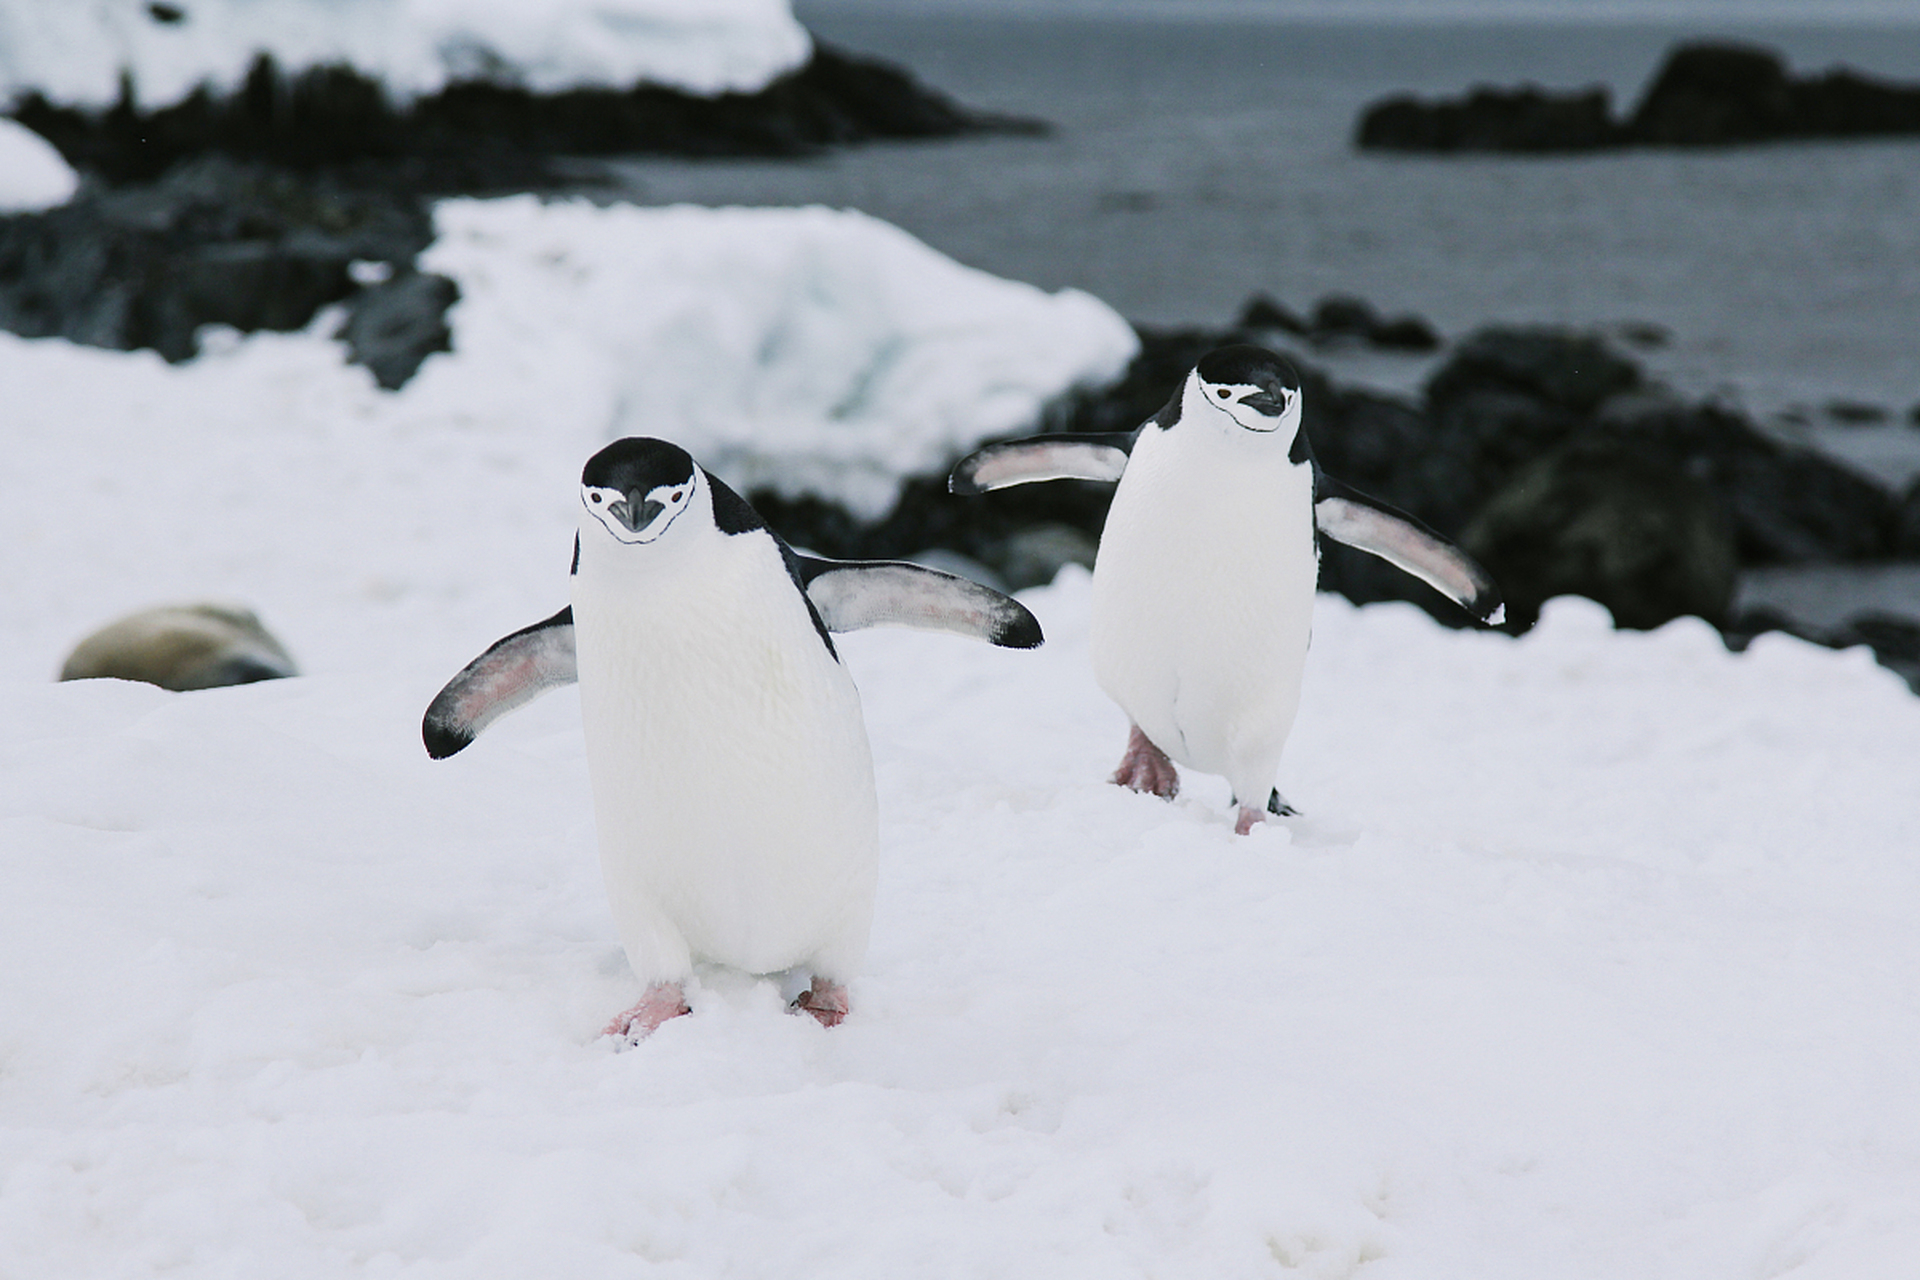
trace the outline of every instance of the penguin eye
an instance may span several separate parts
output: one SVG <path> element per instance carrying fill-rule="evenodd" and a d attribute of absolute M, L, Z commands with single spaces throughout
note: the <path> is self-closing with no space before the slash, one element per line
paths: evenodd
<path fill-rule="evenodd" d="M 600 504 L 602 501 L 602 497 L 598 492 L 589 494 L 590 501 L 594 504 Z"/>
<path fill-rule="evenodd" d="M 1220 388 L 1216 393 L 1219 398 L 1224 400 L 1230 398 L 1230 392 L 1224 388 Z"/>
<path fill-rule="evenodd" d="M 670 500 L 676 503 L 682 500 L 683 495 L 683 491 L 677 490 L 671 495 Z"/>

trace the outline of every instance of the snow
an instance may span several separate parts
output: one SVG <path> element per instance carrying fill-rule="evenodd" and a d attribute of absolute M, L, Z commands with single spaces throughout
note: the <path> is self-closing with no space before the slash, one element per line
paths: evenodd
<path fill-rule="evenodd" d="M 78 175 L 54 147 L 39 135 L 10 119 L 0 118 L 0 215 L 39 211 L 65 203 L 78 188 Z"/>
<path fill-rule="evenodd" d="M 855 211 L 598 207 L 582 201 L 548 206 L 528 197 L 505 201 L 451 201 L 438 208 L 439 239 L 421 263 L 460 282 L 463 298 L 455 313 L 464 355 L 492 370 L 514 370 L 530 418 L 550 403 L 557 369 L 571 386 L 612 392 L 593 412 L 608 423 L 607 436 L 669 436 L 738 486 L 826 496 L 870 518 L 884 515 L 898 497 L 900 476 L 934 470 L 976 442 L 1035 424 L 1042 407 L 1077 382 L 1102 383 L 1120 375 L 1139 346 L 1131 327 L 1105 303 L 1073 289 L 1052 294 L 957 264 L 891 225 Z M 422 396 L 465 397 L 477 413 L 499 393 L 452 363 L 426 370 Z"/>
<path fill-rule="evenodd" d="M 381 80 L 399 100 L 434 93 L 451 81 L 481 79 L 550 92 L 585 86 L 624 88 L 643 81 L 703 95 L 755 91 L 811 57 L 811 40 L 781 0 L 494 0 L 171 0 L 165 5 L 129 0 L 50 4 L 43 0 L 0 0 L 0 97 L 11 98 L 36 89 L 56 102 L 101 107 L 117 100 L 122 71 L 131 73 L 139 103 L 149 109 L 175 103 L 204 82 L 224 91 L 237 85 L 258 53 L 269 53 L 286 70 L 342 62 Z M 182 16 L 170 23 L 155 14 L 170 9 Z"/>
<path fill-rule="evenodd" d="M 577 470 L 642 377 L 613 361 L 613 299 L 645 311 L 595 254 L 632 224 L 609 212 L 512 204 L 449 208 L 444 262 L 463 262 L 455 350 L 389 396 L 315 332 L 219 340 L 195 363 L 0 338 L 14 455 L 0 479 L 0 823 L 0 1275 L 1114 1277 L 1899 1277 L 1920 1248 L 1920 995 L 1912 761 L 1920 757 L 1920 704 L 1870 658 L 1768 635 L 1735 656 L 1700 622 L 1618 634 L 1596 605 L 1558 600 L 1526 638 L 1441 629 L 1412 608 L 1320 600 L 1301 713 L 1280 782 L 1305 817 L 1234 838 L 1224 783 L 1198 776 L 1171 805 L 1106 785 L 1126 724 L 1090 677 L 1084 571 L 1025 595 L 1050 637 L 1032 654 L 896 630 L 843 636 L 876 749 L 884 848 L 873 950 L 843 1027 L 783 1015 L 770 984 L 714 970 L 698 981 L 694 1012 L 625 1053 L 595 1035 L 636 993 L 599 886 L 575 692 L 558 692 L 502 721 L 454 760 L 426 760 L 418 717 L 440 684 L 489 642 L 562 604 Z M 66 644 L 132 606 L 211 594 L 253 603 L 311 676 L 187 695 L 113 682 L 49 683 Z M 567 330 L 520 359 L 504 336 L 516 296 L 525 330 Z M 803 314 L 859 332 L 885 323 L 844 302 Z M 545 267 L 524 223 L 546 224 L 568 265 Z M 769 241 L 820 216 L 754 223 Z M 962 342 L 954 366 L 1003 358 Z"/>

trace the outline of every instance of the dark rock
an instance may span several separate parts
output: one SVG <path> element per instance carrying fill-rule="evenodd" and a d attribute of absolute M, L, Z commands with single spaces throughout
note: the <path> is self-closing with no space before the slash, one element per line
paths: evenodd
<path fill-rule="evenodd" d="M 1434 374 L 1420 403 L 1332 382 L 1321 370 L 1297 360 L 1305 398 L 1305 428 L 1327 472 L 1415 516 L 1445 537 L 1467 541 L 1488 557 L 1516 612 L 1566 590 L 1601 598 L 1623 625 L 1652 626 L 1686 612 L 1739 632 L 1725 617 L 1733 566 L 1875 559 L 1894 552 L 1897 507 L 1920 527 L 1920 485 L 1903 500 L 1824 456 L 1776 444 L 1737 411 L 1712 403 L 1690 404 L 1645 381 L 1638 367 L 1594 335 L 1541 328 L 1495 327 L 1471 334 Z M 946 493 L 944 470 L 909 481 L 896 508 L 881 522 L 861 522 L 831 504 L 755 492 L 753 502 L 789 539 L 827 555 L 890 558 L 940 547 L 1007 574 L 1029 529 L 1048 539 L 1098 539 L 1113 488 L 1068 481 L 1022 486 L 967 500 Z M 1259 328 L 1140 330 L 1142 350 L 1116 384 L 1067 396 L 1036 429 L 1068 432 L 1128 431 L 1162 407 L 1201 355 L 1225 343 L 1261 340 Z M 1458 606 L 1377 558 L 1323 539 L 1320 584 L 1360 603 L 1408 599 L 1451 626 L 1469 622 Z"/>
<path fill-rule="evenodd" d="M 220 96 L 204 86 L 177 103 L 145 113 L 135 105 L 135 85 L 123 80 L 120 100 L 103 112 L 58 105 L 35 93 L 16 103 L 12 116 L 49 139 L 74 166 L 118 183 L 151 180 L 185 157 L 214 152 L 299 169 L 326 169 L 359 183 L 411 190 L 483 192 L 549 187 L 568 180 L 555 166 L 555 157 L 639 153 L 704 156 L 809 154 L 825 147 L 880 138 L 931 138 L 975 131 L 1041 132 L 1036 122 L 967 111 L 891 65 L 817 44 L 811 61 L 755 93 L 703 97 L 649 85 L 543 94 L 485 82 L 460 82 L 404 106 L 393 105 L 380 83 L 344 65 L 314 67 L 289 75 L 262 55 L 234 93 Z"/>
<path fill-rule="evenodd" d="M 1908 487 L 1900 499 L 1892 517 L 1892 539 L 1891 554 L 1898 558 L 1920 560 L 1920 479 L 1915 479 Z"/>
<path fill-rule="evenodd" d="M 1509 152 L 1540 153 L 1591 149 L 1618 144 L 1619 128 L 1611 119 L 1609 95 L 1603 87 L 1559 95 L 1530 86 L 1511 90 L 1477 87 L 1463 100 L 1425 102 L 1411 96 L 1396 96 L 1365 108 L 1356 132 L 1356 145 L 1362 149 L 1425 152 Z"/>
<path fill-rule="evenodd" d="M 1432 325 L 1421 317 L 1406 315 L 1383 320 L 1374 329 L 1370 338 L 1373 345 L 1383 349 L 1410 352 L 1427 352 L 1439 350 L 1442 345 L 1441 336 Z"/>
<path fill-rule="evenodd" d="M 1402 94 L 1365 107 L 1355 133 L 1359 148 L 1413 152 L 1570 152 L 1628 146 L 1722 146 L 1785 139 L 1850 138 L 1920 133 L 1920 87 L 1886 82 L 1840 68 L 1806 80 L 1792 78 L 1779 54 L 1761 46 L 1725 41 L 1697 41 L 1675 46 L 1626 121 L 1613 121 L 1604 89 L 1552 93 L 1533 86 L 1505 90 L 1476 87 L 1463 99 L 1422 100 Z"/>
<path fill-rule="evenodd" d="M 1824 407 L 1826 415 L 1836 423 L 1852 426 L 1877 424 L 1888 421 L 1891 415 L 1884 406 L 1862 401 L 1837 399 L 1828 402 Z"/>
<path fill-rule="evenodd" d="M 458 298 L 458 286 L 445 276 L 408 270 L 362 290 L 350 300 L 347 317 L 335 335 L 347 344 L 350 361 L 367 367 L 383 389 L 396 390 L 409 380 L 429 354 L 452 351 L 452 335 L 444 313 Z"/>
<path fill-rule="evenodd" d="M 1864 645 L 1872 649 L 1878 661 L 1905 679 L 1916 693 L 1920 693 L 1920 623 L 1913 619 L 1878 612 L 1853 616 L 1820 641 L 1838 649 Z"/>
<path fill-rule="evenodd" d="M 1370 341 L 1380 322 L 1372 306 L 1364 300 L 1350 295 L 1332 294 L 1321 298 L 1315 305 L 1310 322 L 1310 332 L 1317 343 L 1344 339 L 1363 342 Z"/>
<path fill-rule="evenodd" d="M 1460 545 L 1492 572 L 1506 598 L 1509 627 L 1522 631 L 1534 624 L 1544 601 L 1561 594 L 1581 595 L 1607 606 L 1619 626 L 1648 630 L 1682 615 L 1696 615 L 1716 624 L 1724 622 L 1736 587 L 1736 543 L 1728 516 L 1709 487 L 1619 435 L 1592 431 L 1573 440 L 1527 466 L 1494 493 L 1460 535 Z"/>
<path fill-rule="evenodd" d="M 1307 338 L 1316 345 L 1363 345 L 1388 350 L 1425 353 L 1440 348 L 1442 339 L 1432 325 L 1418 316 L 1406 315 L 1383 319 L 1369 302 L 1356 296 L 1337 294 L 1326 295 L 1317 302 L 1309 319 L 1302 318 L 1268 295 L 1257 294 L 1247 299 L 1235 323 L 1235 329 L 1247 334 L 1280 332 Z"/>
<path fill-rule="evenodd" d="M 1691 406 L 1664 394 L 1628 394 L 1608 401 L 1595 416 L 1596 428 L 1626 434 L 1640 448 L 1709 485 L 1732 517 L 1742 565 L 1862 561 L 1890 554 L 1895 496 L 1884 487 L 1817 452 L 1785 446 L 1762 434 L 1743 414 L 1711 402 Z"/>
<path fill-rule="evenodd" d="M 1618 326 L 1617 331 L 1622 340 L 1634 347 L 1644 350 L 1654 350 L 1666 347 L 1671 341 L 1671 331 L 1659 324 L 1643 321 L 1629 321 Z"/>
<path fill-rule="evenodd" d="M 1449 405 L 1463 393 L 1486 387 L 1497 387 L 1524 394 L 1572 414 L 1589 414 L 1608 398 L 1638 385 L 1642 376 L 1636 363 L 1618 354 L 1600 336 L 1543 326 L 1490 326 L 1476 331 L 1459 343 L 1450 359 L 1428 380 L 1427 397 L 1437 414 L 1445 414 Z"/>
<path fill-rule="evenodd" d="M 91 188 L 57 209 L 0 219 L 0 327 L 29 337 L 52 336 L 115 349 L 151 348 L 173 362 L 194 356 L 200 326 L 221 323 L 243 331 L 299 329 L 322 307 L 356 294 L 351 264 L 371 261 L 401 275 L 431 239 L 431 222 L 424 205 L 414 198 L 350 189 L 324 179 L 209 156 L 178 166 L 157 183 L 121 188 Z"/>
<path fill-rule="evenodd" d="M 1304 336 L 1310 330 L 1307 322 L 1276 300 L 1265 294 L 1255 294 L 1245 303 L 1236 321 L 1236 327 L 1242 330 L 1269 330 Z"/>
<path fill-rule="evenodd" d="M 1042 523 L 1022 529 L 1009 536 L 993 549 L 994 557 L 986 562 L 1011 591 L 1052 582 L 1064 565 L 1075 564 L 1092 568 L 1098 547 L 1097 534 L 1067 523 Z"/>
<path fill-rule="evenodd" d="M 1785 63 L 1775 52 L 1756 46 L 1732 43 L 1704 42 L 1682 45 L 1671 52 L 1631 116 L 1627 129 L 1634 141 L 1658 145 L 1722 145 L 1783 137 L 1795 132 L 1794 100 Z"/>

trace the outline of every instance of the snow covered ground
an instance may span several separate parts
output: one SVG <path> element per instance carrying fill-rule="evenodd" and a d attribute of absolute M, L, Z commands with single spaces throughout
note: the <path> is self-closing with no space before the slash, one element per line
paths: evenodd
<path fill-rule="evenodd" d="M 52 145 L 39 135 L 10 119 L 0 118 L 0 215 L 38 211 L 65 203 L 78 188 L 78 175 Z"/>
<path fill-rule="evenodd" d="M 0 476 L 0 858 L 0 1276 L 921 1277 L 1907 1277 L 1920 1250 L 1920 932 L 1915 790 L 1920 704 L 1870 658 L 1768 635 L 1734 656 L 1700 623 L 1615 634 L 1594 605 L 1559 601 L 1524 639 L 1441 630 L 1412 608 L 1320 602 L 1302 712 L 1281 780 L 1306 817 L 1233 838 L 1223 783 L 1198 777 L 1172 806 L 1105 785 L 1126 728 L 1087 670 L 1085 573 L 1026 595 L 1050 636 L 1034 654 L 891 630 L 844 637 L 876 746 L 885 846 L 873 951 L 842 1028 L 782 1015 L 770 986 L 718 971 L 702 975 L 694 1013 L 623 1054 L 595 1035 L 635 995 L 601 894 L 573 693 L 534 703 L 449 762 L 426 760 L 417 723 L 435 689 L 488 642 L 561 604 L 578 465 L 613 430 L 674 428 L 680 392 L 636 412 L 648 373 L 608 353 L 662 331 L 644 315 L 603 330 L 622 291 L 606 262 L 699 263 L 697 217 L 668 223 L 684 254 L 603 247 L 629 234 L 625 215 L 515 203 L 450 208 L 437 263 L 461 275 L 455 351 L 390 397 L 317 333 L 220 340 L 194 364 L 0 337 L 13 457 Z M 116 682 L 48 683 L 67 644 L 125 608 L 214 594 L 254 603 L 312 676 L 183 696 Z M 795 351 L 833 353 L 929 319 L 841 301 L 754 311 L 796 317 Z M 1030 291 L 1008 310 L 1064 308 L 1021 340 L 1054 352 L 1054 378 L 1081 376 L 1102 322 Z M 988 389 L 1004 356 L 963 338 L 917 367 Z M 787 261 L 749 284 L 766 300 L 808 298 L 846 278 Z M 817 219 L 764 217 L 767 242 Z M 781 371 L 844 368 L 819 353 Z"/>
<path fill-rule="evenodd" d="M 104 107 L 117 99 L 122 71 L 131 74 L 139 103 L 149 109 L 174 103 L 205 81 L 224 91 L 238 83 L 257 54 L 270 53 L 287 70 L 343 61 L 379 79 L 400 99 L 436 92 L 451 80 L 482 79 L 548 92 L 585 85 L 623 88 L 642 81 L 704 94 L 757 90 L 811 56 L 811 40 L 782 0 L 514 0 L 90 0 L 84 3 L 0 0 L 0 99 L 37 89 L 56 102 Z"/>

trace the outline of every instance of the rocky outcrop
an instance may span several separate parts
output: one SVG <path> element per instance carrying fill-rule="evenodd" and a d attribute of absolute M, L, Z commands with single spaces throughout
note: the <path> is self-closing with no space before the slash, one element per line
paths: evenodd
<path fill-rule="evenodd" d="M 1511 630 L 1523 630 L 1552 595 L 1575 592 L 1605 603 L 1621 626 L 1650 628 L 1689 613 L 1721 626 L 1732 642 L 1780 622 L 1729 615 L 1736 572 L 1747 566 L 1871 561 L 1901 554 L 1920 525 L 1920 485 L 1903 499 L 1821 454 L 1780 445 L 1725 404 L 1686 402 L 1647 379 L 1638 365 L 1597 335 L 1549 328 L 1489 327 L 1462 339 L 1413 400 L 1339 384 L 1309 364 L 1300 365 L 1306 398 L 1306 430 L 1328 472 L 1414 515 L 1482 558 L 1508 595 Z M 963 500 L 946 494 L 943 474 L 915 478 L 886 519 L 865 524 L 818 500 L 786 501 L 767 491 L 751 495 L 770 522 L 794 541 L 827 555 L 881 558 L 955 552 L 1015 587 L 1047 579 L 1062 562 L 1083 561 L 1103 522 L 1112 487 L 1078 481 L 1028 485 Z M 1045 428 L 1065 432 L 1130 431 L 1161 406 L 1201 354 L 1226 342 L 1271 340 L 1276 328 L 1267 304 L 1256 298 L 1243 313 L 1257 328 L 1142 330 L 1142 352 L 1113 386 L 1078 393 L 1055 406 Z M 1323 540 L 1321 584 L 1358 602 L 1411 600 L 1453 626 L 1468 621 L 1450 602 L 1375 557 Z M 1820 635 L 1794 630 L 1823 643 L 1873 643 L 1896 668 L 1905 632 L 1890 622 Z"/>
<path fill-rule="evenodd" d="M 1506 600 L 1509 627 L 1523 631 L 1535 622 L 1545 601 L 1560 595 L 1578 595 L 1606 602 L 1618 626 L 1647 630 L 1687 614 L 1724 626 L 1733 600 L 1738 566 L 1736 540 L 1727 512 L 1707 484 L 1651 455 L 1626 435 L 1592 431 L 1577 436 L 1524 467 L 1489 497 L 1460 533 L 1461 548 L 1494 570 Z"/>
<path fill-rule="evenodd" d="M 1840 68 L 1815 77 L 1794 78 L 1777 52 L 1759 46 L 1725 41 L 1700 41 L 1677 45 L 1629 116 L 1616 120 L 1603 87 L 1555 93 L 1532 85 L 1514 89 L 1475 88 L 1463 98 L 1431 101 L 1400 94 L 1365 107 L 1355 131 L 1356 145 L 1363 149 L 1421 152 L 1564 152 L 1635 146 L 1720 146 L 1793 139 L 1843 139 L 1920 133 L 1920 85 L 1894 84 Z"/>
<path fill-rule="evenodd" d="M 450 279 L 414 273 L 413 258 L 432 241 L 432 223 L 424 204 L 410 196 L 346 187 L 335 180 L 211 156 L 180 164 L 155 183 L 91 188 L 63 207 L 0 220 L 0 327 L 28 337 L 54 336 L 113 349 L 151 348 L 172 362 L 196 355 L 200 327 L 216 323 L 244 331 L 300 329 L 325 305 L 344 302 L 350 358 L 371 368 L 383 386 L 400 386 L 430 351 L 449 349 L 443 313 L 458 293 Z"/>
<path fill-rule="evenodd" d="M 193 357 L 203 325 L 224 325 L 243 331 L 304 329 L 323 305 L 342 303 L 348 312 L 339 332 L 350 355 L 389 390 L 405 384 L 429 353 L 451 349 L 445 312 L 458 295 L 452 280 L 414 271 L 413 258 L 433 237 L 426 196 L 580 185 L 577 156 L 644 152 L 690 155 L 797 155 L 878 138 L 928 138 L 982 130 L 1035 131 L 1039 124 L 965 110 L 897 68 L 817 44 L 811 61 L 757 93 L 705 98 L 644 85 L 625 91 L 585 89 L 546 95 L 485 83 L 462 83 L 399 107 L 380 85 L 347 67 L 318 67 L 289 77 L 263 56 L 231 95 L 203 89 L 168 107 L 142 113 L 129 83 L 112 109 L 86 112 L 29 95 L 11 114 L 47 138 L 92 179 L 68 205 L 0 220 L 0 329 L 118 349 L 151 348 L 172 362 Z"/>
<path fill-rule="evenodd" d="M 1415 315 L 1382 317 L 1368 301 L 1352 295 L 1332 293 L 1319 299 L 1308 318 L 1302 318 L 1268 295 L 1260 294 L 1248 299 L 1235 324 L 1240 331 L 1282 333 L 1305 338 L 1317 346 L 1358 346 L 1413 353 L 1439 350 L 1442 338 L 1429 322 Z"/>
<path fill-rule="evenodd" d="M 1477 86 L 1464 99 L 1427 102 L 1411 95 L 1397 95 L 1367 106 L 1356 129 L 1355 143 L 1360 149 L 1423 152 L 1550 152 L 1592 149 L 1622 145 L 1621 129 L 1612 116 L 1609 93 L 1602 87 L 1562 94 L 1532 86 L 1504 89 Z"/>
<path fill-rule="evenodd" d="M 117 183 L 151 180 L 184 158 L 210 153 L 307 171 L 326 171 L 356 185 L 420 191 L 480 193 L 537 187 L 570 180 L 554 163 L 558 157 L 634 154 L 792 156 L 871 139 L 939 137 L 978 131 L 1037 131 L 1039 123 L 966 110 L 892 65 L 817 44 L 811 61 L 755 93 L 703 97 L 644 84 L 625 90 L 584 88 L 546 95 L 488 82 L 461 82 L 407 104 L 392 103 L 382 85 L 347 66 L 317 66 L 289 76 L 262 55 L 236 90 L 223 96 L 203 87 L 176 103 L 148 112 L 135 106 L 135 85 L 124 83 L 119 103 L 101 112 L 65 106 L 32 94 L 14 105 L 12 116 L 49 139 L 75 167 Z"/>

